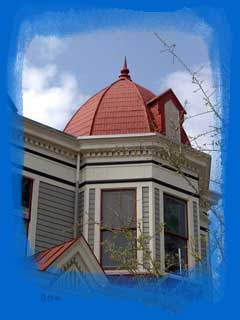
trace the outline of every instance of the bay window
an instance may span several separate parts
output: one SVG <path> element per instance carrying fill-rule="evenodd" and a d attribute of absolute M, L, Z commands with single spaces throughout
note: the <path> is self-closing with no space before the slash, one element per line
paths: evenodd
<path fill-rule="evenodd" d="M 101 217 L 101 263 L 104 268 L 109 269 L 129 269 L 136 261 L 136 232 L 137 234 L 136 225 L 136 189 L 121 189 L 119 190 L 102 190 Z"/>
<path fill-rule="evenodd" d="M 188 238 L 187 221 L 187 203 L 183 200 L 167 194 L 164 194 L 164 215 L 165 233 L 164 237 L 165 241 L 165 268 L 167 272 L 173 272 L 180 271 L 187 267 L 187 242 Z"/>

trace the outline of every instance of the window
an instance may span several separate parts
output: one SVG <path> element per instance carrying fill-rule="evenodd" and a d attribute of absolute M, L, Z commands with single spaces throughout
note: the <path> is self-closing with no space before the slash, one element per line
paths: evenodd
<path fill-rule="evenodd" d="M 178 110 L 171 100 L 165 103 L 165 116 L 166 132 L 166 136 L 178 142 L 180 141 L 180 125 L 179 112 Z"/>
<path fill-rule="evenodd" d="M 28 230 L 30 219 L 31 208 L 31 204 L 32 190 L 33 180 L 25 177 L 23 177 L 22 180 L 22 199 L 23 217 L 26 234 L 28 234 Z"/>
<path fill-rule="evenodd" d="M 187 223 L 187 203 L 183 200 L 174 197 L 166 194 L 164 196 L 164 211 L 165 233 L 165 267 L 167 272 L 175 271 L 179 271 L 187 267 L 187 240 L 188 236 Z"/>
<path fill-rule="evenodd" d="M 102 190 L 102 208 L 101 231 L 101 262 L 103 267 L 109 269 L 125 269 L 126 263 L 130 263 L 136 261 L 136 193 L 135 189 L 124 189 L 120 190 Z"/>

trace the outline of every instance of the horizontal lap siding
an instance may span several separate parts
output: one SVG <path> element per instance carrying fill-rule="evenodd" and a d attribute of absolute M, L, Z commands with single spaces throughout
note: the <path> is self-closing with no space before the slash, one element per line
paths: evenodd
<path fill-rule="evenodd" d="M 88 219 L 88 242 L 92 250 L 94 250 L 94 238 L 95 220 L 95 189 L 90 189 L 89 192 L 89 202 Z"/>
<path fill-rule="evenodd" d="M 147 268 L 149 267 L 149 259 L 146 255 L 147 252 L 149 252 L 149 187 L 142 187 L 142 217 L 143 229 L 143 233 L 145 240 L 145 246 L 144 251 L 146 251 L 143 257 L 144 267 Z"/>
<path fill-rule="evenodd" d="M 160 233 L 160 194 L 159 189 L 155 188 L 154 191 L 154 196 L 155 214 L 155 244 L 156 256 L 156 260 L 159 264 L 160 262 L 161 252 Z"/>
<path fill-rule="evenodd" d="M 82 191 L 79 193 L 78 202 L 78 225 L 77 234 L 80 235 L 83 231 L 83 225 L 84 209 L 84 191 Z"/>
<path fill-rule="evenodd" d="M 199 220 L 198 205 L 196 201 L 193 201 L 193 217 L 194 241 L 194 245 L 196 257 L 196 261 L 198 256 L 199 258 Z"/>
<path fill-rule="evenodd" d="M 69 190 L 52 185 L 41 181 L 39 187 L 38 211 L 37 216 L 36 241 L 36 252 L 50 248 L 73 238 L 74 207 L 74 192 Z"/>
<path fill-rule="evenodd" d="M 208 262 L 209 264 L 208 255 L 208 246 L 207 233 L 202 233 L 200 237 L 201 251 L 201 260 L 202 272 L 207 272 L 209 271 L 209 267 Z"/>

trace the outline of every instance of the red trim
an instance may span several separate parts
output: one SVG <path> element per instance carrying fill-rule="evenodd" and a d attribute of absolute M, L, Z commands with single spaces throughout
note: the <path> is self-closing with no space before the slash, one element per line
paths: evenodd
<path fill-rule="evenodd" d="M 181 143 L 188 145 L 190 145 L 190 142 L 185 131 L 182 126 L 186 112 L 180 101 L 178 99 L 174 93 L 172 89 L 169 89 L 164 92 L 158 96 L 155 97 L 146 103 L 148 107 L 152 114 L 153 108 L 157 106 L 159 114 L 158 115 L 160 119 L 160 126 L 158 123 L 157 130 L 157 131 L 163 134 L 166 134 L 165 110 L 164 106 L 167 101 L 172 100 L 172 101 L 179 111 L 180 129 L 180 135 Z"/>
<path fill-rule="evenodd" d="M 158 107 L 161 119 L 161 124 L 162 124 L 161 128 L 161 132 L 162 134 L 166 134 L 166 124 L 165 109 L 165 102 L 163 102 L 161 103 L 158 99 Z"/>
<path fill-rule="evenodd" d="M 186 112 L 184 108 L 179 100 L 171 88 L 169 88 L 158 96 L 154 97 L 154 98 L 147 102 L 147 106 L 156 100 L 160 101 L 164 103 L 165 103 L 169 100 L 173 100 L 174 103 L 181 113 L 181 110 L 185 115 L 186 113 Z"/>

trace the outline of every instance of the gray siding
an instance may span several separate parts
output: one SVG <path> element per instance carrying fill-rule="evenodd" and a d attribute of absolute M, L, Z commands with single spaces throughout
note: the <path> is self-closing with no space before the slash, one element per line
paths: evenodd
<path fill-rule="evenodd" d="M 158 188 L 155 188 L 154 191 L 154 195 L 155 213 L 155 239 L 156 261 L 160 263 L 161 252 L 160 239 L 160 193 Z"/>
<path fill-rule="evenodd" d="M 201 210 L 200 213 L 200 226 L 204 226 L 202 227 L 207 228 L 209 227 L 209 219 L 208 214 Z"/>
<path fill-rule="evenodd" d="M 195 253 L 198 258 L 199 256 L 199 218 L 198 205 L 196 201 L 193 201 L 193 220 L 194 238 L 194 243 Z"/>
<path fill-rule="evenodd" d="M 77 231 L 78 237 L 83 231 L 83 224 L 84 208 L 84 191 L 80 191 L 82 192 L 79 192 L 78 201 L 78 227 Z"/>
<path fill-rule="evenodd" d="M 202 259 L 206 259 L 207 255 L 207 236 L 203 234 L 201 234 L 201 257 Z"/>
<path fill-rule="evenodd" d="M 95 189 L 89 189 L 89 200 L 88 217 L 88 242 L 92 250 L 94 250 L 94 239 L 95 221 Z"/>
<path fill-rule="evenodd" d="M 149 187 L 142 187 L 142 214 L 143 230 L 143 234 L 146 240 L 145 241 L 146 251 L 150 252 L 149 251 L 149 234 L 150 236 L 149 229 Z M 146 253 L 143 258 L 144 266 L 147 268 L 149 266 L 148 257 L 146 257 Z"/>
<path fill-rule="evenodd" d="M 201 247 L 201 271 L 205 273 L 208 272 L 209 272 L 209 264 L 208 247 L 208 237 L 207 233 L 201 233 L 200 239 Z"/>
<path fill-rule="evenodd" d="M 74 192 L 41 181 L 39 187 L 38 209 L 37 216 L 36 239 L 36 252 L 44 250 L 64 242 L 73 238 L 74 205 Z"/>

